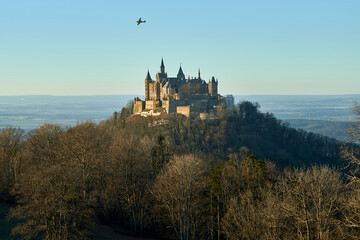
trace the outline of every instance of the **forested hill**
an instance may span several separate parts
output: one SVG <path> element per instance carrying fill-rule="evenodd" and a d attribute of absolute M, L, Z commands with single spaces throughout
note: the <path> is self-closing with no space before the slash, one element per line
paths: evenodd
<path fill-rule="evenodd" d="M 135 116 L 130 117 L 126 122 L 126 127 L 135 132 L 144 128 L 139 125 L 154 126 L 151 128 L 145 128 L 147 132 L 152 135 L 161 135 L 165 137 L 173 148 L 173 151 L 179 154 L 199 152 L 203 153 L 209 156 L 226 160 L 229 154 L 245 150 L 259 158 L 266 159 L 275 162 L 278 167 L 295 166 L 306 166 L 314 164 L 320 164 L 341 165 L 341 160 L 339 156 L 340 148 L 343 143 L 334 139 L 302 130 L 296 130 L 280 120 L 276 119 L 272 113 L 260 113 L 258 104 L 248 102 L 242 102 L 232 109 L 220 113 L 220 118 L 216 120 L 205 121 L 201 120 L 190 120 L 180 115 L 174 115 L 158 117 L 146 118 Z M 135 129 L 131 128 L 135 125 Z"/>
<path fill-rule="evenodd" d="M 27 138 L 23 141 L 24 131 L 18 128 L 5 128 L 0 131 L 0 208 L 2 202 L 10 203 L 11 207 L 6 216 L 14 222 L 7 222 L 13 236 L 18 235 L 28 239 L 97 239 L 97 226 L 105 226 L 119 232 L 135 235 L 157 237 L 164 239 L 306 239 L 326 239 L 314 236 L 331 236 L 327 239 L 349 239 L 353 236 L 359 236 L 359 228 L 350 227 L 359 219 L 358 195 L 360 187 L 353 185 L 349 188 L 348 180 L 342 177 L 341 172 L 326 165 L 341 166 L 340 149 L 342 143 L 330 138 L 290 128 L 272 115 L 260 113 L 257 104 L 242 102 L 232 109 L 223 110 L 216 120 L 204 121 L 173 114 L 146 118 L 131 115 L 131 104 L 101 123 L 85 122 L 69 128 L 46 124 L 29 132 Z M 282 171 L 287 166 L 301 167 Z M 349 157 L 353 157 L 352 152 L 342 151 Z M 0 223 L 5 222 L 4 217 L 0 217 Z M 6 237 L 10 231 L 4 228 Z M 327 219 L 324 224 L 323 215 Z"/>

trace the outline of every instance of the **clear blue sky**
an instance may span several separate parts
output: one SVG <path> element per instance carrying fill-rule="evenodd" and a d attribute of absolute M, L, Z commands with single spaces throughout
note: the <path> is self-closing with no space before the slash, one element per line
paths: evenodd
<path fill-rule="evenodd" d="M 199 67 L 202 77 L 207 80 L 212 76 L 219 78 L 219 90 L 221 94 L 360 94 L 360 0 L 313 0 L 291 1 L 287 0 L 201 1 L 138 0 L 134 1 L 106 0 L 1 0 L 0 7 L 0 95 L 29 95 L 38 94 L 63 95 L 144 94 L 144 81 L 148 68 L 153 79 L 158 71 L 162 56 L 169 76 L 176 76 L 180 63 L 186 76 L 196 76 Z M 146 24 L 136 25 L 136 20 L 140 17 L 147 20 Z"/>

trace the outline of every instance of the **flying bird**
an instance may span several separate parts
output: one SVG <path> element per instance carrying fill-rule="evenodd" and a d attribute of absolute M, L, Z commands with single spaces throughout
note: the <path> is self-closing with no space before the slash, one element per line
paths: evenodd
<path fill-rule="evenodd" d="M 144 20 L 142 21 L 140 17 L 138 21 L 137 20 L 137 25 L 139 25 L 141 23 L 146 23 L 146 20 Z"/>

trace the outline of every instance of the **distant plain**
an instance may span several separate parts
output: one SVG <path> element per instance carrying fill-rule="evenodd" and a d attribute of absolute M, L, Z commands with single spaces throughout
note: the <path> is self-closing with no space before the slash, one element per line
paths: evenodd
<path fill-rule="evenodd" d="M 88 120 L 98 122 L 110 118 L 115 111 L 119 111 L 126 105 L 129 100 L 133 99 L 137 95 L 105 95 L 83 96 L 59 96 L 35 95 L 33 96 L 0 96 L 0 128 L 8 126 L 19 127 L 27 131 L 38 127 L 45 123 L 58 124 L 62 126 L 72 126 Z M 346 134 L 346 130 L 355 119 L 356 116 L 350 111 L 355 101 L 360 101 L 360 94 L 358 95 L 254 95 L 246 96 L 234 95 L 235 103 L 242 101 L 248 101 L 260 103 L 260 111 L 273 113 L 275 117 L 284 121 L 289 122 L 292 127 L 299 128 L 328 136 L 342 140 L 349 140 Z"/>

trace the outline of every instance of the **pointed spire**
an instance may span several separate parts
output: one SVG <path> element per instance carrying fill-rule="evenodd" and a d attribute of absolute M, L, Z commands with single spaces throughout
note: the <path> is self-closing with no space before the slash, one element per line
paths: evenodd
<path fill-rule="evenodd" d="M 198 79 L 201 79 L 200 74 L 200 67 L 198 70 Z"/>
<path fill-rule="evenodd" d="M 164 64 L 163 59 L 162 57 L 160 69 L 160 73 L 165 73 L 165 68 Z"/>
<path fill-rule="evenodd" d="M 184 76 L 184 74 L 181 66 L 180 64 L 179 73 L 178 71 L 178 76 Z"/>
<path fill-rule="evenodd" d="M 147 75 L 145 80 L 152 80 L 148 69 Z"/>

